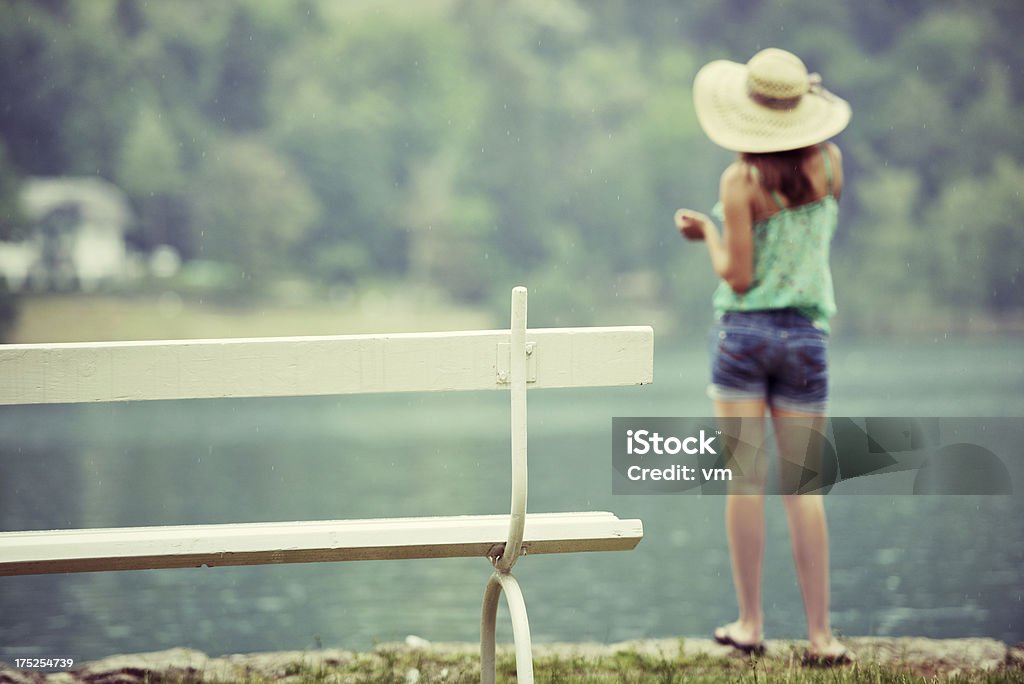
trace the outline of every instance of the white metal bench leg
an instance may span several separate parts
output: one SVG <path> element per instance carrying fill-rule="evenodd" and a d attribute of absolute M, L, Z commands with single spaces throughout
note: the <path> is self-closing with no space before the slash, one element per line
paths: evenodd
<path fill-rule="evenodd" d="M 533 683 L 532 647 L 525 602 L 517 580 L 509 572 L 521 554 L 526 512 L 527 490 L 527 427 L 526 343 L 527 305 L 527 290 L 519 286 L 512 292 L 510 336 L 510 378 L 512 477 L 511 511 L 508 538 L 505 544 L 493 550 L 490 559 L 496 570 L 492 575 L 485 590 L 481 621 L 481 682 L 492 684 L 496 681 L 496 617 L 499 594 L 504 592 L 512 621 L 516 657 L 517 679 L 522 682 Z"/>
<path fill-rule="evenodd" d="M 517 580 L 511 574 L 494 572 L 488 582 L 484 596 L 481 621 L 481 683 L 486 684 L 494 684 L 496 680 L 496 616 L 500 593 L 504 592 L 512 623 L 516 657 L 517 681 L 529 683 L 533 682 L 532 644 L 525 602 Z"/>
<path fill-rule="evenodd" d="M 506 543 L 499 556 L 491 559 L 499 573 L 508 573 L 520 555 L 521 551 L 527 506 L 528 478 L 527 451 L 527 373 L 526 340 L 527 318 L 527 290 L 523 287 L 517 287 L 513 290 L 511 303 L 510 346 L 510 413 L 512 484 L 509 530 Z"/>

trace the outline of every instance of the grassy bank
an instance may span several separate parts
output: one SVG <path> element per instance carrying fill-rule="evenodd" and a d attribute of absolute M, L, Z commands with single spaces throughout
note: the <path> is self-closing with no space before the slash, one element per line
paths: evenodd
<path fill-rule="evenodd" d="M 767 655 L 752 659 L 707 639 L 673 639 L 634 641 L 617 644 L 543 644 L 534 646 L 533 668 L 537 682 L 582 683 L 765 682 L 792 682 L 800 684 L 821 684 L 958 682 L 968 684 L 1024 681 L 1024 650 L 989 639 L 937 639 L 864 637 L 845 640 L 856 656 L 855 664 L 832 668 L 816 668 L 801 664 L 805 643 L 794 641 L 769 641 Z M 74 684 L 82 682 L 195 684 L 202 682 L 291 683 L 379 683 L 476 682 L 480 676 L 479 653 L 475 644 L 385 644 L 368 653 L 332 649 L 307 652 L 262 653 L 211 658 L 198 651 L 180 649 L 148 654 L 116 656 L 82 666 L 71 672 L 46 675 L 8 671 L 0 663 L 0 682 L 20 682 Z M 499 682 L 517 682 L 515 656 L 508 646 L 499 649 L 497 672 Z"/>
<path fill-rule="evenodd" d="M 775 681 L 803 684 L 907 683 L 944 681 L 967 682 L 1024 682 L 1024 672 L 1016 669 L 942 671 L 940 667 L 932 668 L 902 664 L 870 662 L 835 668 L 816 668 L 802 665 L 801 650 L 794 648 L 755 660 L 737 655 L 688 654 L 682 649 L 675 653 L 654 653 L 637 650 L 623 650 L 610 654 L 547 654 L 534 659 L 534 673 L 537 682 L 582 683 L 629 682 L 639 684 L 698 682 L 711 684 Z M 347 664 L 313 667 L 297 665 L 289 674 L 298 682 L 473 682 L 479 680 L 479 659 L 477 654 L 441 654 L 421 651 L 382 649 L 373 654 L 355 658 Z M 512 653 L 505 653 L 498 659 L 497 676 L 499 682 L 517 681 L 515 662 Z M 256 677 L 254 683 L 280 681 L 273 678 Z"/>
<path fill-rule="evenodd" d="M 156 295 L 125 296 L 72 294 L 28 296 L 20 301 L 18 318 L 8 342 L 17 343 L 284 336 L 356 334 L 374 332 L 422 332 L 426 331 L 489 328 L 497 324 L 486 311 L 456 306 L 425 294 L 408 291 L 367 291 L 358 295 L 335 301 L 267 302 L 234 305 L 204 301 L 193 297 L 182 297 L 172 292 Z"/>

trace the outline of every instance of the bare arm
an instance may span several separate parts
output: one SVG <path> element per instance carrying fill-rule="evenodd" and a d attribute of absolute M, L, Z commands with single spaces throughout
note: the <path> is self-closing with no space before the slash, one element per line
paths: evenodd
<path fill-rule="evenodd" d="M 744 167 L 738 163 L 732 165 L 723 173 L 720 184 L 720 194 L 724 209 L 724 224 L 721 236 L 712 220 L 704 214 L 686 209 L 677 210 L 675 218 L 677 227 L 684 237 L 693 240 L 703 240 L 707 246 L 712 265 L 717 274 L 736 292 L 741 294 L 749 289 L 753 279 L 753 240 L 751 200 L 751 181 Z"/>

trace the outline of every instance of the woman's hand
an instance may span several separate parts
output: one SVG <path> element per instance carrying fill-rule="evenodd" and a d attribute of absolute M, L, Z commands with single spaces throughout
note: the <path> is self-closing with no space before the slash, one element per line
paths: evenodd
<path fill-rule="evenodd" d="M 682 236 L 691 241 L 701 241 L 705 240 L 707 228 L 712 224 L 710 218 L 699 212 L 686 209 L 678 209 L 675 214 L 675 224 Z"/>

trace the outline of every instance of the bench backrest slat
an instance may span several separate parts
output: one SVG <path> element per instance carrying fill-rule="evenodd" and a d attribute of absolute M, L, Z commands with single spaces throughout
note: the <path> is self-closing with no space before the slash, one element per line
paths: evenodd
<path fill-rule="evenodd" d="M 291 396 L 400 392 L 508 389 L 500 369 L 507 363 L 509 331 L 483 331 L 238 339 L 0 345 L 0 405 L 214 398 Z M 529 386 L 538 388 L 615 386 L 651 383 L 653 375 L 653 330 L 648 326 L 532 329 L 527 332 L 527 343 L 532 345 Z"/>

